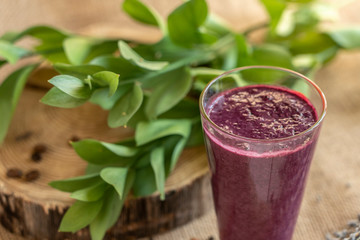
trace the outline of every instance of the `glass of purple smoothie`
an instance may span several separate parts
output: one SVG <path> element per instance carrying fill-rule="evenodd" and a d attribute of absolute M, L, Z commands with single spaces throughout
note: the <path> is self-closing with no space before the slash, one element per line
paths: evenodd
<path fill-rule="evenodd" d="M 249 66 L 232 70 L 221 75 L 210 82 L 203 91 L 200 97 L 200 108 L 206 146 L 211 173 L 211 183 L 220 236 L 220 240 L 291 240 L 303 196 L 307 176 L 322 122 L 326 112 L 326 100 L 324 94 L 317 85 L 306 77 L 293 71 L 276 67 L 262 66 Z"/>

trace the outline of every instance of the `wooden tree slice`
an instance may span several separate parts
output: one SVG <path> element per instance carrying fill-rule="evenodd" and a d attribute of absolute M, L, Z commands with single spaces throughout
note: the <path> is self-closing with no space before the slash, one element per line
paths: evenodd
<path fill-rule="evenodd" d="M 132 130 L 123 128 L 111 129 L 106 125 L 107 113 L 97 106 L 88 103 L 76 109 L 63 109 L 51 107 L 39 103 L 39 99 L 45 94 L 45 90 L 41 88 L 27 87 L 22 95 L 6 139 L 0 149 L 0 222 L 9 231 L 26 237 L 38 239 L 90 239 L 87 228 L 75 234 L 63 233 L 58 232 L 59 223 L 65 211 L 73 201 L 67 193 L 63 193 L 48 186 L 48 182 L 80 175 L 84 173 L 86 163 L 78 157 L 68 143 L 71 138 L 93 138 L 104 141 L 112 142 L 129 136 L 133 134 Z M 195 147 L 184 151 L 174 171 L 167 181 L 166 186 L 166 201 L 160 201 L 158 194 L 138 199 L 129 196 L 126 202 L 120 218 L 116 224 L 107 234 L 107 239 L 134 239 L 138 237 L 152 235 L 182 225 L 203 214 L 211 207 L 211 192 L 209 186 L 206 155 L 203 147 Z M 25 174 L 33 169 L 40 172 L 39 178 L 32 181 L 27 181 L 23 178 L 17 179 L 7 177 L 7 171 L 12 168 L 18 168 Z M 42 159 L 36 161 L 32 159 L 33 148 L 40 144 L 46 146 L 46 150 L 42 155 Z"/>

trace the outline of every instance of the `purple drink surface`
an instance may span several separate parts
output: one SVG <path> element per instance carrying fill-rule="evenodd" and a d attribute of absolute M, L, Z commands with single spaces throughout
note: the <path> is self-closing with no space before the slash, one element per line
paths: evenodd
<path fill-rule="evenodd" d="M 222 94 L 215 99 L 207 110 L 208 115 L 213 122 L 228 132 L 243 137 L 259 139 L 271 139 L 287 137 L 303 132 L 313 125 L 317 120 L 316 112 L 310 102 L 298 93 L 278 87 L 260 86 L 252 86 L 233 89 Z"/>
<path fill-rule="evenodd" d="M 279 150 L 278 146 L 272 151 L 267 150 L 260 153 L 246 147 L 247 143 L 241 144 L 234 138 L 233 143 L 229 138 L 225 141 L 217 137 L 204 126 L 205 136 L 212 174 L 211 181 L 221 240 L 246 240 L 250 239 L 263 240 L 290 240 L 292 236 L 304 191 L 306 178 L 314 151 L 318 131 L 300 144 Z M 260 139 L 274 140 L 295 135 L 309 129 L 317 120 L 317 114 L 315 109 L 309 101 L 301 94 L 284 88 L 261 85 L 256 85 L 229 90 L 213 97 L 205 110 L 209 117 L 214 123 L 225 131 L 234 135 L 255 140 Z"/>

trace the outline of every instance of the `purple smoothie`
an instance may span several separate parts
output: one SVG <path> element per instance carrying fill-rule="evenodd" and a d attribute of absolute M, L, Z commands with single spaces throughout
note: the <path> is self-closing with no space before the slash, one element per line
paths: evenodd
<path fill-rule="evenodd" d="M 215 128 L 209 128 L 209 122 L 203 118 L 203 123 L 207 148 L 212 175 L 211 181 L 221 240 L 291 240 L 304 191 L 306 179 L 319 131 L 315 131 L 302 133 L 315 124 L 318 119 L 316 111 L 312 104 L 301 94 L 286 88 L 260 85 L 232 89 L 214 96 L 207 105 L 205 110 L 210 119 L 223 130 Z M 230 133 L 225 136 L 223 131 Z"/>

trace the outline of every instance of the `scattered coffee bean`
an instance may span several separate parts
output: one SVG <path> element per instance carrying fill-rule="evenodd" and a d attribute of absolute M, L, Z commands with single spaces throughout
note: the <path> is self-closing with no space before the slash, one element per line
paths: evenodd
<path fill-rule="evenodd" d="M 31 182 L 37 180 L 40 176 L 40 172 L 37 170 L 32 170 L 28 172 L 25 175 L 24 180 L 28 182 Z"/>
<path fill-rule="evenodd" d="M 43 144 L 36 144 L 38 145 L 34 146 L 33 151 L 33 153 L 40 153 L 38 154 L 45 153 L 47 150 L 47 146 Z"/>
<path fill-rule="evenodd" d="M 47 150 L 47 146 L 44 144 L 38 144 L 33 147 L 33 151 L 31 157 L 31 158 L 34 162 L 38 162 L 42 160 L 42 154 L 46 152 Z"/>
<path fill-rule="evenodd" d="M 40 153 L 36 152 L 32 154 L 31 158 L 34 162 L 38 162 L 42 160 L 42 157 Z"/>
<path fill-rule="evenodd" d="M 216 239 L 212 236 L 211 236 L 207 239 L 210 240 L 214 240 Z"/>
<path fill-rule="evenodd" d="M 29 131 L 25 132 L 24 133 L 19 135 L 15 137 L 15 141 L 21 141 L 29 139 L 33 134 L 33 132 Z"/>
<path fill-rule="evenodd" d="M 72 142 L 76 142 L 80 140 L 81 139 L 77 136 L 72 136 L 70 140 Z"/>
<path fill-rule="evenodd" d="M 23 172 L 20 169 L 16 168 L 10 168 L 12 169 L 8 169 L 6 174 L 8 178 L 21 178 L 23 176 Z"/>

